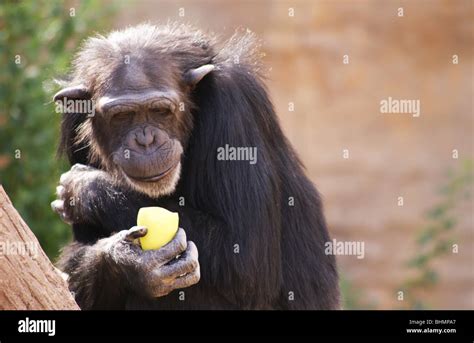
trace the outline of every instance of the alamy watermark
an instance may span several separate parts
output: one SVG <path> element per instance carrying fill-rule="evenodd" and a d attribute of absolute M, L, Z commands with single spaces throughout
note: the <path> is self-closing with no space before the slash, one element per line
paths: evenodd
<path fill-rule="evenodd" d="M 421 115 L 420 100 L 418 99 L 394 99 L 391 97 L 389 97 L 380 101 L 380 112 L 386 114 L 386 113 L 397 114 L 410 114 L 414 117 L 418 117 Z"/>
<path fill-rule="evenodd" d="M 89 99 L 72 99 L 65 97 L 60 100 L 56 100 L 56 106 L 55 110 L 57 113 L 68 114 L 85 114 L 89 117 L 95 117 L 95 104 L 93 100 Z"/>
<path fill-rule="evenodd" d="M 249 164 L 253 165 L 257 163 L 257 147 L 236 147 L 230 146 L 227 144 L 223 147 L 219 147 L 217 150 L 217 159 L 221 161 L 249 161 Z"/>
<path fill-rule="evenodd" d="M 334 239 L 325 243 L 325 255 L 338 255 L 355 256 L 359 259 L 363 259 L 365 256 L 365 243 L 361 241 L 338 241 Z"/>
<path fill-rule="evenodd" d="M 26 319 L 18 321 L 18 333 L 45 333 L 49 336 L 55 336 L 56 320 L 47 320 L 29 319 L 29 317 L 24 318 Z"/>
<path fill-rule="evenodd" d="M 7 256 L 15 255 L 26 256 L 30 256 L 36 258 L 38 254 L 38 246 L 35 242 L 11 241 L 0 241 L 0 256 Z"/>

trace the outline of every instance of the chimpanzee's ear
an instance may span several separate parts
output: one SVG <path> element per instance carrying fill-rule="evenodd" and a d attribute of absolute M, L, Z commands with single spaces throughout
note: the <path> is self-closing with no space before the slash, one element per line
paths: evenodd
<path fill-rule="evenodd" d="M 77 131 L 81 124 L 87 119 L 86 115 L 78 113 L 70 113 L 67 115 L 62 115 L 60 143 L 58 149 L 58 155 L 66 154 L 71 164 L 72 165 L 78 163 L 85 164 L 89 164 L 89 148 L 83 143 L 77 145 Z M 62 101 L 66 99 L 79 100 L 91 100 L 91 95 L 87 87 L 83 85 L 77 85 L 64 88 L 55 94 L 53 98 L 54 102 Z"/>
<path fill-rule="evenodd" d="M 184 75 L 184 80 L 186 84 L 193 88 L 194 87 L 209 73 L 215 69 L 215 66 L 211 64 L 207 64 L 199 67 L 188 70 Z"/>
<path fill-rule="evenodd" d="M 83 85 L 76 85 L 78 86 L 73 86 L 65 88 L 64 88 L 58 92 L 54 95 L 53 100 L 55 102 L 59 100 L 61 100 L 65 98 L 72 99 L 90 99 L 91 96 L 87 87 Z"/>

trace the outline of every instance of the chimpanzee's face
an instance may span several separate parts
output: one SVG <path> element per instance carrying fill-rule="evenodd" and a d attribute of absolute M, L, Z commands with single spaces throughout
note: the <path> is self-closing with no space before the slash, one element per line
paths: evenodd
<path fill-rule="evenodd" d="M 192 130 L 191 100 L 190 94 L 199 81 L 215 68 L 212 64 L 196 64 L 200 61 L 183 64 L 182 57 L 167 50 L 138 44 L 135 38 L 112 35 L 107 39 L 95 39 L 89 41 L 89 46 L 78 57 L 75 64 L 80 67 L 76 72 L 75 79 L 84 84 L 74 85 L 58 92 L 54 98 L 55 102 L 65 98 L 93 100 L 95 113 L 81 124 L 77 139 L 90 147 L 91 159 L 97 161 L 121 181 L 126 183 L 136 190 L 155 197 L 173 192 L 179 179 L 182 156 Z M 198 56 L 202 49 L 196 46 Z"/>
<path fill-rule="evenodd" d="M 173 70 L 173 65 L 157 62 L 156 58 L 151 62 L 132 55 L 129 63 L 117 66 L 108 79 L 112 80 L 113 87 L 107 88 L 97 97 L 95 106 L 96 112 L 84 129 L 89 131 L 89 140 L 93 149 L 98 151 L 103 163 L 121 179 L 137 190 L 152 196 L 157 196 L 172 193 L 179 179 L 182 155 L 191 129 L 191 122 L 187 89 L 179 82 L 180 70 Z"/>
<path fill-rule="evenodd" d="M 181 157 L 184 149 L 183 145 L 187 140 L 186 135 L 178 124 L 181 117 L 189 113 L 179 113 L 180 101 L 177 93 L 170 90 L 145 89 L 138 91 L 128 91 L 118 92 L 101 97 L 98 101 L 96 116 L 92 118 L 92 136 L 97 147 L 103 151 L 99 154 L 107 159 L 106 163 L 122 176 L 124 180 L 133 187 L 150 195 L 160 195 L 172 192 L 179 178 Z"/>

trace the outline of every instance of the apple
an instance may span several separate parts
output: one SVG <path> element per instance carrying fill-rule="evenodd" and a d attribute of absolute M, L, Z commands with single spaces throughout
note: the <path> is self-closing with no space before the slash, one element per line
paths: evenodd
<path fill-rule="evenodd" d="M 144 207 L 139 210 L 137 218 L 137 225 L 146 227 L 148 230 L 147 234 L 143 237 L 139 238 L 140 243 L 143 250 L 153 250 L 158 249 L 170 242 L 174 237 L 178 231 L 179 219 L 179 215 L 166 209 L 159 207 Z"/>

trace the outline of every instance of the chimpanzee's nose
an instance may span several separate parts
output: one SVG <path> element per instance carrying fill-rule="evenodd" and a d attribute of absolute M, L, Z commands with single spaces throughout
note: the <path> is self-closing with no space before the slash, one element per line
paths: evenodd
<path fill-rule="evenodd" d="M 136 143 L 140 146 L 147 147 L 151 145 L 154 141 L 155 140 L 155 136 L 154 132 L 151 128 L 147 127 L 142 130 L 137 130 L 137 131 L 135 135 L 135 139 Z"/>

